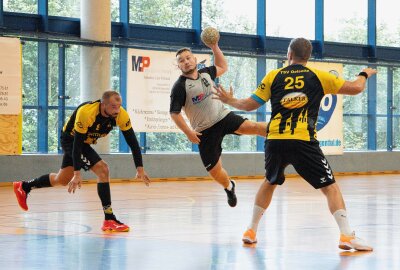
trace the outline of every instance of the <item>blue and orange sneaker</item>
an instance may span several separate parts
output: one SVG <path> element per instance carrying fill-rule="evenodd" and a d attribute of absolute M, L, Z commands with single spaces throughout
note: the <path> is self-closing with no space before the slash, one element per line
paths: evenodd
<path fill-rule="evenodd" d="M 22 181 L 17 181 L 19 182 L 13 182 L 13 186 L 14 192 L 16 196 L 18 203 L 22 210 L 27 211 L 28 211 L 27 200 L 27 194 L 23 188 L 22 187 Z"/>
<path fill-rule="evenodd" d="M 121 222 L 117 220 L 104 220 L 103 225 L 101 229 L 104 231 L 119 232 L 128 232 L 130 228 L 129 227 L 129 226 L 124 224 Z"/>

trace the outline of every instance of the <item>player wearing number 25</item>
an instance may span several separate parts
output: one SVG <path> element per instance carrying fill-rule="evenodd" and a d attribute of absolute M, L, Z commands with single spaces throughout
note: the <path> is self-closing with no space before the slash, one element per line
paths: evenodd
<path fill-rule="evenodd" d="M 335 180 L 329 164 L 321 150 L 317 141 L 316 126 L 320 103 L 325 94 L 337 94 L 356 95 L 365 89 L 367 78 L 376 74 L 376 69 L 364 68 L 353 81 L 347 81 L 327 72 L 308 67 L 307 63 L 311 55 L 312 47 L 310 41 L 303 38 L 296 38 L 290 42 L 287 55 L 289 66 L 270 71 L 263 79 L 257 88 L 250 97 L 243 99 L 234 99 L 232 89 L 227 93 L 221 86 L 217 89 L 216 98 L 240 110 L 248 111 L 255 110 L 270 100 L 272 109 L 271 117 L 267 131 L 267 136 L 265 146 L 265 180 L 262 184 L 256 196 L 252 219 L 247 230 L 244 234 L 242 240 L 246 243 L 257 243 L 256 235 L 258 224 L 264 212 L 271 202 L 273 193 L 277 185 L 283 184 L 285 180 L 284 170 L 290 163 L 294 167 L 298 174 L 316 189 L 320 189 L 327 198 L 329 208 L 337 223 L 341 233 L 339 247 L 343 249 L 372 250 L 372 248 L 356 237 L 347 220 L 347 213 L 340 189 Z"/>
<path fill-rule="evenodd" d="M 28 181 L 21 181 L 13 183 L 15 195 L 21 208 L 26 211 L 28 210 L 27 200 L 27 196 L 32 189 L 40 188 L 53 187 L 59 185 L 68 186 L 68 193 L 75 193 L 76 189 L 81 187 L 81 179 L 80 169 L 91 170 L 98 178 L 97 188 L 98 194 L 102 204 L 105 217 L 102 228 L 103 231 L 120 231 L 124 232 L 129 231 L 129 227 L 116 219 L 111 206 L 110 179 L 109 167 L 101 158 L 91 146 L 91 144 L 95 144 L 99 138 L 106 136 L 114 127 L 118 126 L 124 136 L 127 143 L 132 151 L 133 157 L 137 172 L 136 177 L 141 179 L 147 186 L 150 180 L 143 167 L 142 157 L 139 145 L 132 127 L 128 113 L 121 106 L 122 99 L 118 92 L 110 90 L 103 93 L 101 100 L 82 103 L 73 113 L 63 128 L 61 139 L 61 145 L 64 153 L 61 168 L 58 173 L 50 173 Z M 79 211 L 79 207 L 75 210 Z"/>

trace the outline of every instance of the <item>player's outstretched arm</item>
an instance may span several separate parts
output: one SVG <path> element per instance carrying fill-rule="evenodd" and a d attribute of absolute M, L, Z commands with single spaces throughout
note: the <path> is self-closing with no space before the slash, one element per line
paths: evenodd
<path fill-rule="evenodd" d="M 217 99 L 224 103 L 233 107 L 239 110 L 247 111 L 251 111 L 256 109 L 260 107 L 262 105 L 250 97 L 248 98 L 243 99 L 239 99 L 235 98 L 233 94 L 233 89 L 231 85 L 230 88 L 229 92 L 225 90 L 223 86 L 219 85 L 214 87 L 215 91 L 214 90 L 212 99 Z"/>
<path fill-rule="evenodd" d="M 376 74 L 378 70 L 371 68 L 364 68 L 359 74 L 355 80 L 351 81 L 345 81 L 345 82 L 341 88 L 339 89 L 338 94 L 352 95 L 356 95 L 364 91 L 366 87 L 366 83 L 368 78 Z"/>

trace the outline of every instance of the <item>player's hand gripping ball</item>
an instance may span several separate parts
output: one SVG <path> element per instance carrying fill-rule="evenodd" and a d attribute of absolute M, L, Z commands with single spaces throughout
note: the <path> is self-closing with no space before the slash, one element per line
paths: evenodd
<path fill-rule="evenodd" d="M 207 45 L 212 45 L 216 44 L 219 40 L 220 39 L 220 35 L 218 30 L 212 27 L 207 27 L 202 31 L 201 36 L 201 40 Z"/>

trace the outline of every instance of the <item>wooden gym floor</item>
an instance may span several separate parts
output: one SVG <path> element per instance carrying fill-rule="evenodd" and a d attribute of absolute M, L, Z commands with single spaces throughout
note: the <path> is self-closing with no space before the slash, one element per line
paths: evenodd
<path fill-rule="evenodd" d="M 373 252 L 346 252 L 337 248 L 339 233 L 335 222 L 328 210 L 324 196 L 299 178 L 288 178 L 285 184 L 277 189 L 271 205 L 260 223 L 258 235 L 259 243 L 254 247 L 242 246 L 241 237 L 250 220 L 255 193 L 262 180 L 237 180 L 238 206 L 232 209 L 227 205 L 225 192 L 214 181 L 169 181 L 152 183 L 149 188 L 140 183 L 112 183 L 113 209 L 119 219 L 132 227 L 129 233 L 105 233 L 100 230 L 103 215 L 95 184 L 85 184 L 75 195 L 68 194 L 64 187 L 34 190 L 28 198 L 29 212 L 23 212 L 18 206 L 10 185 L 0 187 L 0 269 L 171 269 L 175 270 L 202 269 L 322 269 L 326 270 L 347 269 L 351 270 L 362 269 L 400 269 L 400 175 L 383 174 L 363 176 L 341 176 L 337 177 L 347 205 L 350 224 L 359 236 L 375 247 Z"/>

